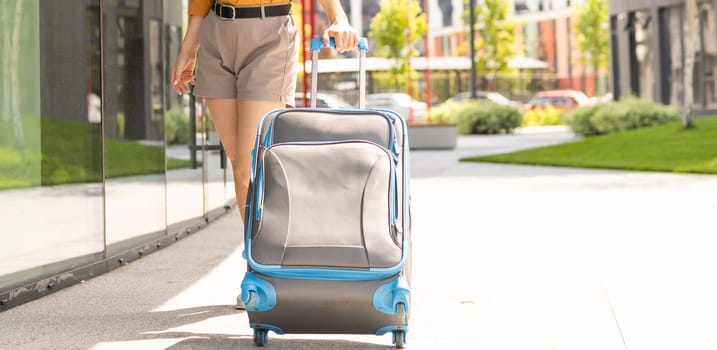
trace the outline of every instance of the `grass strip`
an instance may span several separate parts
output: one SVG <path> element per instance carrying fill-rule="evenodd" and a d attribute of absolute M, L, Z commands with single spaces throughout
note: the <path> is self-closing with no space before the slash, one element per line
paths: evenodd
<path fill-rule="evenodd" d="M 685 130 L 680 123 L 672 123 L 660 126 L 585 138 L 581 140 L 562 144 L 502 154 L 462 158 L 462 161 L 503 163 L 571 167 L 614 169 L 686 173 L 717 174 L 717 117 L 696 119 L 693 127 Z"/>

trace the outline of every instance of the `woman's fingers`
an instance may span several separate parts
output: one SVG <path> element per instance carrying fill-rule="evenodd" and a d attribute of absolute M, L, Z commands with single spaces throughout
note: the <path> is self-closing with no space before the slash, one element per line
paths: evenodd
<path fill-rule="evenodd" d="M 354 49 L 358 46 L 358 35 L 354 29 L 348 23 L 344 22 L 338 22 L 333 24 L 328 28 L 326 30 L 324 34 L 324 41 L 326 42 L 330 36 L 331 37 L 334 38 L 336 46 L 336 50 L 340 52 L 348 51 Z"/>
<path fill-rule="evenodd" d="M 189 93 L 190 91 L 188 84 L 196 84 L 193 72 L 194 70 L 194 65 L 192 60 L 187 60 L 179 56 L 173 70 L 172 79 L 172 84 L 174 91 L 178 94 Z"/>
<path fill-rule="evenodd" d="M 181 75 L 175 70 L 173 73 L 173 75 L 172 86 L 175 92 L 180 95 L 182 94 L 182 91 L 180 87 L 180 81 Z"/>
<path fill-rule="evenodd" d="M 341 43 L 336 45 L 340 45 L 341 51 L 346 51 L 351 50 L 356 48 L 358 44 L 358 41 L 354 32 L 342 32 L 337 35 L 340 38 L 339 41 Z"/>

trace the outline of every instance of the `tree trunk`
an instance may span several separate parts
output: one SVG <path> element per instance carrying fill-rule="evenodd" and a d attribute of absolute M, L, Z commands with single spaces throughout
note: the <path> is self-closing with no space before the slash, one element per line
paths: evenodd
<path fill-rule="evenodd" d="M 586 57 L 586 52 L 581 52 L 578 59 L 573 58 L 571 61 L 571 65 L 574 59 L 578 64 L 581 68 L 580 81 L 580 90 L 588 95 L 587 86 L 588 64 L 592 64 L 593 61 L 590 58 Z M 574 80 L 571 76 L 570 86 L 573 87 L 574 85 Z"/>
<path fill-rule="evenodd" d="M 698 20 L 698 13 L 697 0 L 687 0 L 685 4 L 685 14 L 684 43 L 685 51 L 683 73 L 684 81 L 683 122 L 683 126 L 687 128 L 691 127 L 693 123 L 694 96 L 694 89 L 693 80 L 694 70 L 695 52 L 699 45 Z"/>
<path fill-rule="evenodd" d="M 0 84 L 2 87 L 2 91 L 0 91 L 0 95 L 2 98 L 0 102 L 0 120 L 6 121 L 10 121 L 10 81 L 8 56 L 5 54 L 0 54 L 0 70 L 2 71 L 2 75 L 0 78 Z M 0 40 L 0 52 L 5 53 L 9 52 L 10 48 L 10 36 L 3 33 L 9 33 L 10 22 L 9 7 L 8 2 L 4 1 L 0 3 L 0 36 L 3 40 Z"/>
<path fill-rule="evenodd" d="M 600 66 L 599 62 L 593 62 L 592 66 L 593 72 L 594 82 L 593 80 L 594 88 L 594 94 L 597 98 L 598 97 L 600 96 L 599 85 L 599 74 Z"/>
<path fill-rule="evenodd" d="M 22 18 L 23 2 L 18 0 L 14 13 L 14 25 L 12 33 L 12 46 L 10 52 L 10 62 L 9 66 L 11 93 L 10 101 L 12 106 L 11 109 L 11 116 L 16 144 L 20 149 L 24 148 L 25 143 L 24 134 L 21 117 L 20 104 L 19 84 L 18 73 L 19 69 L 18 65 L 20 49 L 20 37 Z"/>

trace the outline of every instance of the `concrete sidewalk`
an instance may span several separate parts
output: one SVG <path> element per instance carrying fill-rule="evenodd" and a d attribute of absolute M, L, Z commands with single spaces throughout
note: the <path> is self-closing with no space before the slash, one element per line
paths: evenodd
<path fill-rule="evenodd" d="M 574 169 L 457 162 L 458 157 L 507 151 L 573 140 L 574 136 L 560 128 L 525 129 L 514 135 L 460 137 L 456 151 L 417 151 L 412 154 L 412 201 L 414 221 L 414 280 L 408 349 L 717 349 L 717 298 L 715 224 L 717 177 L 709 176 Z M 176 244 L 112 272 L 0 314 L 0 349 L 254 349 L 246 314 L 233 308 L 245 267 L 240 255 L 242 248 L 239 214 L 232 213 Z M 271 335 L 267 349 L 390 349 L 390 337 L 343 335 Z"/>

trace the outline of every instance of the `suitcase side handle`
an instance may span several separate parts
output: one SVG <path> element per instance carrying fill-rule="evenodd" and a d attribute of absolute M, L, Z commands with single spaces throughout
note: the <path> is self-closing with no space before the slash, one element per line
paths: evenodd
<path fill-rule="evenodd" d="M 322 38 L 314 38 L 311 42 L 312 59 L 311 74 L 311 89 L 310 108 L 317 108 L 318 72 L 318 58 L 320 49 L 328 47 L 335 48 L 335 42 L 333 38 L 330 38 L 330 46 L 325 45 Z M 366 58 L 366 54 L 368 50 L 368 40 L 362 36 L 359 41 L 358 47 L 359 53 L 359 109 L 365 109 L 366 91 L 366 69 L 365 64 Z"/>

